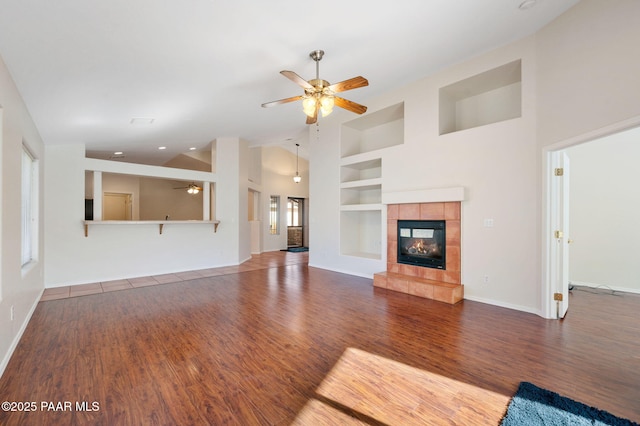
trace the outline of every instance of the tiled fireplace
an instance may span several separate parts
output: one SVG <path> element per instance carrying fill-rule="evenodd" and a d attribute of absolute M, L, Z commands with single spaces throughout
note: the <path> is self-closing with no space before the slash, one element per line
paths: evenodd
<path fill-rule="evenodd" d="M 460 223 L 461 211 L 461 203 L 457 201 L 445 202 L 387 204 L 387 271 L 374 274 L 374 286 L 388 289 L 453 304 L 463 299 L 463 286 L 461 282 L 461 227 Z M 398 220 L 409 220 L 444 221 L 446 233 L 446 267 L 442 269 L 406 264 L 397 263 L 398 245 Z"/>

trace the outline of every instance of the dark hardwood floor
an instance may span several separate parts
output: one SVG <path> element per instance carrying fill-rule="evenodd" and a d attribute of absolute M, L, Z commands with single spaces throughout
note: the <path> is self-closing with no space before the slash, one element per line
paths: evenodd
<path fill-rule="evenodd" d="M 534 315 L 470 301 L 450 305 L 373 287 L 371 280 L 308 267 L 304 262 L 297 264 L 290 259 L 306 259 L 303 253 L 282 253 L 290 261 L 282 263 L 264 262 L 260 268 L 167 284 L 40 302 L 0 382 L 1 400 L 35 404 L 35 412 L 0 412 L 0 425 L 48 424 L 107 425 L 291 424 L 310 400 L 327 400 L 316 392 L 346 351 L 397 361 L 407 367 L 445 378 L 448 383 L 507 398 L 514 394 L 520 381 L 527 381 L 633 421 L 640 421 L 640 296 L 579 289 L 572 291 L 569 314 L 563 321 L 547 320 Z M 473 410 L 493 410 L 500 399 L 488 398 Z M 472 402 L 451 400 L 450 404 L 463 405 Z M 435 424 L 422 412 L 424 424 Z"/>

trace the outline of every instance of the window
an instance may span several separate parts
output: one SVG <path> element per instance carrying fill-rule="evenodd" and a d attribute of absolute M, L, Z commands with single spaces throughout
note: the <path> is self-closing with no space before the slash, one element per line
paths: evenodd
<path fill-rule="evenodd" d="M 280 200 L 280 196 L 270 196 L 269 221 L 269 233 L 272 235 L 279 235 L 279 218 Z"/>
<path fill-rule="evenodd" d="M 22 230 L 21 235 L 22 248 L 21 263 L 24 266 L 35 259 L 34 253 L 37 253 L 37 235 L 38 237 L 37 208 L 37 188 L 38 178 L 37 161 L 24 144 L 23 147 L 22 159 L 21 196 L 21 226 Z"/>

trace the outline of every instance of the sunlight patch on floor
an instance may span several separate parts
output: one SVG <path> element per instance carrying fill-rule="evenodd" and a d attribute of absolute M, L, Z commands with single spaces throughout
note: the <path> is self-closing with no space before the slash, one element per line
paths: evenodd
<path fill-rule="evenodd" d="M 354 348 L 348 348 L 335 365 L 316 391 L 318 397 L 308 402 L 298 415 L 293 424 L 299 425 L 316 424 L 370 424 L 375 423 L 412 425 L 425 424 L 498 424 L 506 410 L 510 397 L 413 367 Z"/>

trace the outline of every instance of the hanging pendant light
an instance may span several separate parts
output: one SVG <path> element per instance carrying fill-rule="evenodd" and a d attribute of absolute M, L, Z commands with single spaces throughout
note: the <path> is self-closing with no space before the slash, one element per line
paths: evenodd
<path fill-rule="evenodd" d="M 298 169 L 298 149 L 299 145 L 300 144 L 296 143 L 296 173 L 294 177 L 293 176 L 293 181 L 296 183 L 300 183 L 302 178 L 301 177 L 299 174 Z"/>

